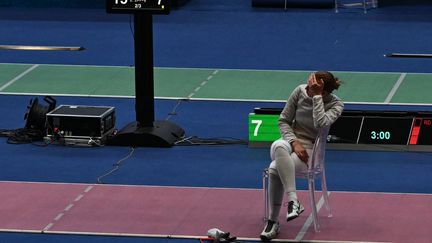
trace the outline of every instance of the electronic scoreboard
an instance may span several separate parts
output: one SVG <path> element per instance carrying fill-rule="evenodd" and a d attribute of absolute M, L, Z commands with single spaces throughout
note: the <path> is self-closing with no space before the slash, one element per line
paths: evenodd
<path fill-rule="evenodd" d="M 393 150 L 432 151 L 432 112 L 396 111 L 372 111 L 346 110 L 331 127 L 329 132 L 328 141 L 329 148 L 342 149 Z M 278 125 L 279 114 L 283 109 L 273 108 L 256 108 L 253 113 L 249 113 L 249 145 L 253 147 L 267 146 L 280 137 Z"/>
<path fill-rule="evenodd" d="M 106 5 L 108 13 L 122 13 L 131 14 L 138 13 L 161 14 L 168 14 L 170 10 L 170 5 L 169 0 L 108 0 Z"/>

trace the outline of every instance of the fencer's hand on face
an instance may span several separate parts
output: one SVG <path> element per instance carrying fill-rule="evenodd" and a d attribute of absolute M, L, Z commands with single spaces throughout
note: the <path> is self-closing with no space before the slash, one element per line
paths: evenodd
<path fill-rule="evenodd" d="M 309 76 L 308 83 L 309 90 L 312 96 L 318 95 L 322 95 L 323 94 L 324 82 L 322 79 L 317 79 L 314 73 Z"/>
<path fill-rule="evenodd" d="M 301 160 L 306 163 L 308 162 L 309 156 L 306 150 L 301 144 L 301 143 L 297 141 L 294 141 L 290 144 L 292 144 L 293 151 L 300 159 Z"/>

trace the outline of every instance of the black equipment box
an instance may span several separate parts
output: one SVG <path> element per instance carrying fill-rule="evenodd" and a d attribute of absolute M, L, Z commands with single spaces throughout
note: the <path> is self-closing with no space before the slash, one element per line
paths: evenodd
<path fill-rule="evenodd" d="M 60 105 L 60 106 L 46 114 L 46 130 L 47 134 L 45 140 L 53 141 L 57 140 L 66 144 L 79 145 L 102 145 L 110 134 L 112 134 L 115 128 L 115 107 L 97 106 Z"/>

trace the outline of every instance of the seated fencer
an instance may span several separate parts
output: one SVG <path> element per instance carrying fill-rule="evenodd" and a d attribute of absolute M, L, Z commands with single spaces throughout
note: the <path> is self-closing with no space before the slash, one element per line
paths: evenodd
<path fill-rule="evenodd" d="M 261 240 L 266 241 L 276 238 L 280 230 L 278 219 L 284 195 L 286 195 L 288 203 L 286 218 L 287 222 L 296 218 L 305 210 L 297 197 L 295 175 L 297 170 L 307 170 L 307 163 L 319 128 L 326 127 L 334 123 L 341 114 L 344 107 L 342 100 L 332 93 L 336 89 L 338 89 L 341 83 L 333 74 L 327 71 L 318 71 L 310 74 L 306 84 L 302 84 L 295 88 L 289 97 L 281 114 L 278 122 L 281 138 L 273 142 L 270 151 L 272 161 L 269 168 L 269 203 L 270 207 L 269 218 L 260 236 Z"/>

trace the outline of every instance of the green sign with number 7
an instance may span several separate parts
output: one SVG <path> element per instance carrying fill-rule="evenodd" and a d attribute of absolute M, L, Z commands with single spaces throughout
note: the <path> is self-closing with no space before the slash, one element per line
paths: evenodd
<path fill-rule="evenodd" d="M 249 142 L 272 142 L 280 138 L 280 134 L 278 124 L 279 115 L 265 115 L 250 113 L 249 116 L 249 126 L 248 124 L 249 132 Z"/>

